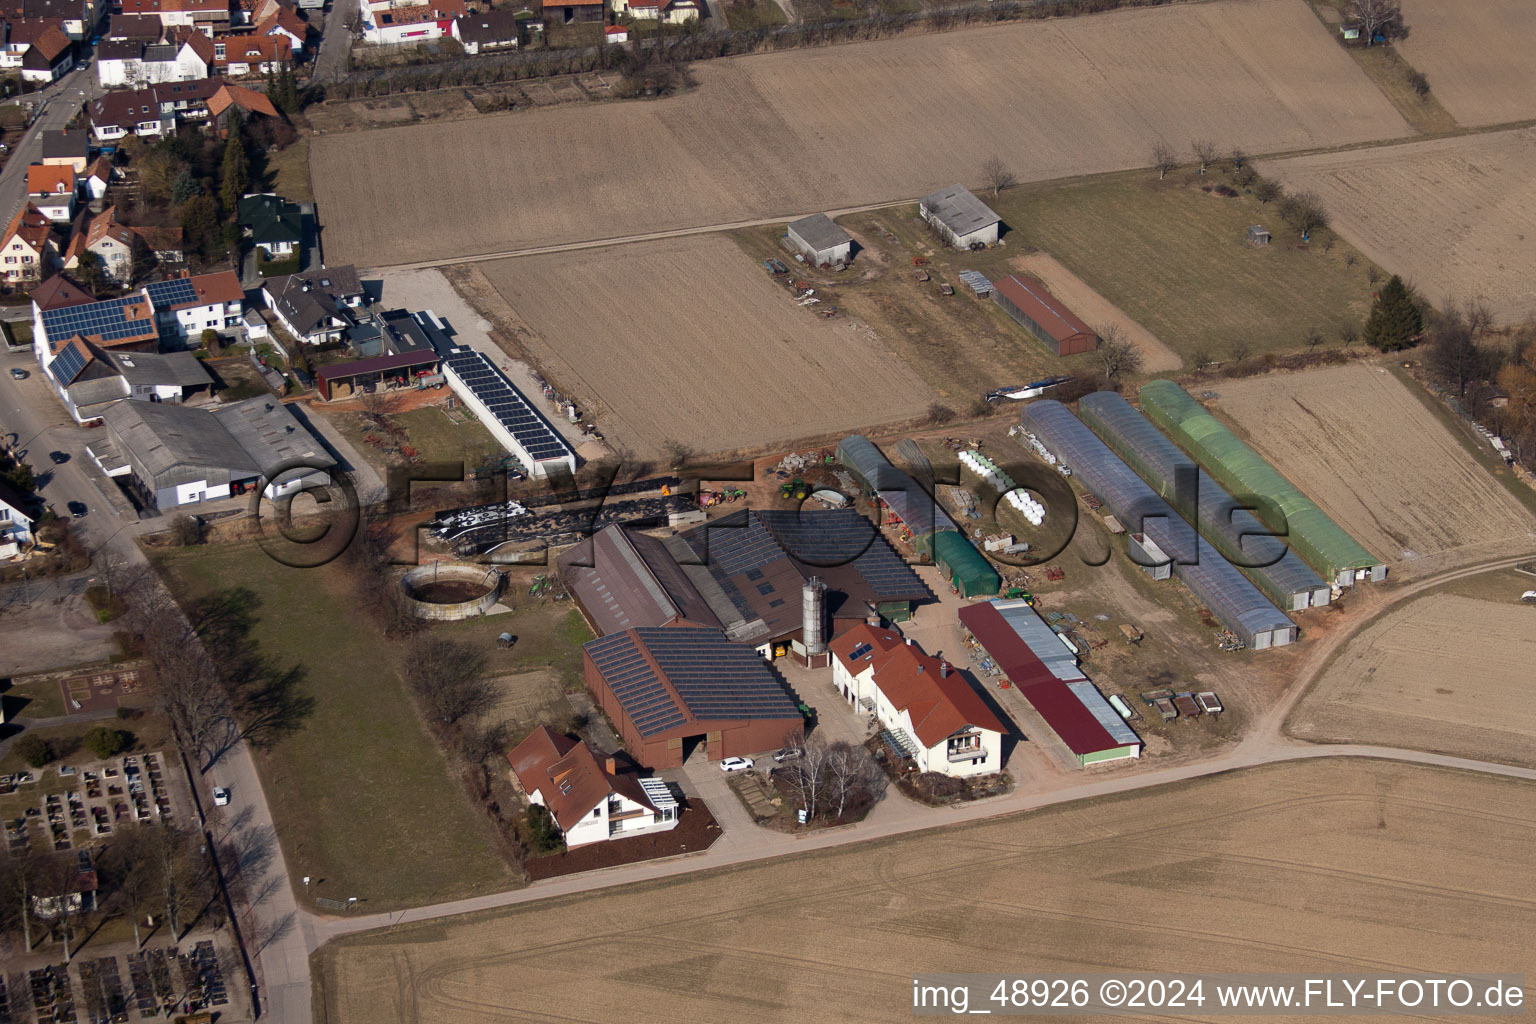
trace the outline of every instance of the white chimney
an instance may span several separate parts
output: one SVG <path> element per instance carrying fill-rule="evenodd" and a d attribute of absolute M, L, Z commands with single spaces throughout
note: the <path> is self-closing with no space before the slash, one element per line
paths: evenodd
<path fill-rule="evenodd" d="M 941 672 L 940 670 L 941 679 L 948 676 L 950 667 L 946 661 L 941 661 Z"/>

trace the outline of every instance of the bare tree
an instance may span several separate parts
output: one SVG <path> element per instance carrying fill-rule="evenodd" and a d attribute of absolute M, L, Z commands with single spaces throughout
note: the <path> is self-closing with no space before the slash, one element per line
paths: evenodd
<path fill-rule="evenodd" d="M 1198 372 L 1205 366 L 1211 362 L 1211 356 L 1209 348 L 1202 344 L 1197 343 L 1190 351 L 1190 361 L 1193 369 Z"/>
<path fill-rule="evenodd" d="M 1423 72 L 1416 69 L 1409 69 L 1406 74 L 1406 81 L 1421 100 L 1426 98 L 1431 89 L 1427 77 Z"/>
<path fill-rule="evenodd" d="M 686 443 L 673 439 L 662 442 L 661 450 L 665 464 L 672 469 L 680 469 L 686 467 L 695 454 L 695 449 Z"/>
<path fill-rule="evenodd" d="M 1017 180 L 1016 175 L 1009 169 L 1000 156 L 994 155 L 984 161 L 982 169 L 983 179 L 987 187 L 991 189 L 994 197 L 998 196 L 1000 192 L 1009 188 L 1016 184 Z"/>
<path fill-rule="evenodd" d="M 812 737 L 803 743 L 801 756 L 791 762 L 786 772 L 787 778 L 795 790 L 808 820 L 815 817 L 822 810 L 821 801 L 829 770 L 829 750 L 825 742 L 818 737 Z"/>
<path fill-rule="evenodd" d="M 1490 354 L 1478 346 L 1468 317 L 1452 303 L 1446 303 L 1446 311 L 1436 318 L 1429 332 L 1430 342 L 1426 360 L 1427 368 L 1436 381 L 1448 390 L 1454 391 L 1459 399 L 1464 399 L 1471 384 L 1493 373 L 1494 361 Z"/>
<path fill-rule="evenodd" d="M 1284 190 L 1276 180 L 1265 178 L 1258 178 L 1253 185 L 1253 194 L 1262 204 L 1266 204 L 1282 196 Z"/>
<path fill-rule="evenodd" d="M 1358 28 L 1369 46 L 1373 45 L 1378 35 L 1389 42 L 1395 37 L 1402 34 L 1403 22 L 1399 0 L 1346 0 L 1342 12 L 1344 24 Z"/>
<path fill-rule="evenodd" d="M 883 771 L 866 748 L 839 741 L 829 749 L 827 761 L 829 803 L 835 803 L 836 808 L 832 815 L 841 820 L 852 804 L 856 806 L 863 801 L 875 802 L 883 795 L 886 778 Z"/>
<path fill-rule="evenodd" d="M 1309 351 L 1315 351 L 1318 347 L 1322 345 L 1324 338 L 1321 331 L 1316 326 L 1309 328 L 1305 336 L 1305 343 Z"/>
<path fill-rule="evenodd" d="M 1357 324 L 1351 322 L 1344 325 L 1339 329 L 1339 335 L 1341 343 L 1346 349 L 1352 345 L 1359 338 L 1359 328 Z"/>
<path fill-rule="evenodd" d="M 423 702 L 436 721 L 450 726 L 468 716 L 483 714 L 496 704 L 497 693 L 494 685 L 485 677 L 486 659 L 484 652 L 469 644 L 440 637 L 426 636 L 413 642 L 407 655 L 403 674 L 407 683 Z"/>
<path fill-rule="evenodd" d="M 42 858 L 28 849 L 10 857 L 0 858 L 0 884 L 3 888 L 7 905 L 13 909 L 14 915 L 19 921 L 23 935 L 25 952 L 31 954 L 33 947 L 32 922 L 33 898 L 39 891 L 40 874 L 44 866 Z"/>
<path fill-rule="evenodd" d="M 119 829 L 98 865 L 117 899 L 125 908 L 132 924 L 136 950 L 143 947 L 140 927 L 144 909 L 153 900 L 157 884 L 156 870 L 157 866 L 156 853 L 158 840 L 154 832 L 147 828 Z"/>
<path fill-rule="evenodd" d="M 1303 191 L 1287 198 L 1282 205 L 1282 216 L 1298 231 L 1303 241 L 1309 241 L 1313 232 L 1329 225 L 1329 217 L 1320 197 L 1313 191 Z"/>
<path fill-rule="evenodd" d="M 1096 351 L 1106 377 L 1113 382 L 1122 376 L 1139 372 L 1143 364 L 1143 355 L 1140 349 L 1126 337 L 1119 325 L 1102 325 L 1097 331 L 1100 341 Z"/>
<path fill-rule="evenodd" d="M 1159 172 L 1159 180 L 1165 179 L 1167 174 L 1178 167 L 1178 158 L 1171 146 L 1164 142 L 1158 141 L 1152 146 L 1151 153 L 1152 166 Z"/>
<path fill-rule="evenodd" d="M 1491 309 L 1485 299 L 1478 297 L 1466 301 L 1461 307 L 1461 313 L 1470 332 L 1475 336 L 1480 336 L 1493 326 L 1493 315 Z"/>
<path fill-rule="evenodd" d="M 401 401 L 399 393 L 385 388 L 381 385 L 375 387 L 373 391 L 365 391 L 357 396 L 364 416 L 378 429 L 387 431 L 389 427 L 388 417 L 399 408 Z"/>
<path fill-rule="evenodd" d="M 1237 339 L 1232 342 L 1230 347 L 1231 357 L 1234 366 L 1240 367 L 1252 355 L 1252 347 L 1250 342 L 1245 339 Z"/>
<path fill-rule="evenodd" d="M 1215 162 L 1218 158 L 1218 147 L 1212 142 L 1208 140 L 1193 140 L 1190 145 L 1198 164 L 1198 174 L 1205 174 L 1209 165 Z"/>

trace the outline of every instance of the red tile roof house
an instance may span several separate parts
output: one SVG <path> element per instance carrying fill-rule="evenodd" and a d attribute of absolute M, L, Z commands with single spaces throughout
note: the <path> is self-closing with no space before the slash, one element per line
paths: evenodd
<path fill-rule="evenodd" d="M 6 283 L 13 283 L 38 280 L 45 269 L 57 261 L 57 247 L 53 237 L 51 220 L 32 203 L 27 201 L 12 219 L 0 240 L 0 268 Z"/>
<path fill-rule="evenodd" d="M 678 822 L 678 803 L 662 781 L 619 772 L 611 756 L 601 763 L 585 743 L 555 733 L 547 726 L 539 727 L 507 755 L 514 777 L 531 802 L 546 807 L 563 833 L 567 848 L 675 828 Z"/>
<path fill-rule="evenodd" d="M 207 35 L 228 29 L 231 22 L 230 0 L 121 0 L 121 12 L 125 15 L 145 15 L 157 17 L 164 29 L 179 25 L 193 26 Z"/>
<path fill-rule="evenodd" d="M 363 38 L 367 43 L 382 44 L 413 43 L 451 36 L 455 19 L 466 15 L 467 9 L 463 0 L 428 0 L 424 2 L 409 2 L 405 0 L 365 0 L 360 9 L 363 27 Z M 597 0 L 600 12 L 603 0 Z"/>
<path fill-rule="evenodd" d="M 27 191 L 34 205 L 53 222 L 66 223 L 72 220 L 76 209 L 77 179 L 73 167 L 66 165 L 51 165 L 35 164 L 27 167 Z"/>
<path fill-rule="evenodd" d="M 996 773 L 1002 770 L 1002 737 L 1009 730 L 959 672 L 907 641 L 897 632 L 865 624 L 858 625 L 832 642 L 834 686 L 851 706 L 870 712 L 921 771 L 960 778 Z"/>
<path fill-rule="evenodd" d="M 218 72 L 235 78 L 275 73 L 292 60 L 292 40 L 286 35 L 265 35 L 248 34 L 219 37 L 214 42 L 214 65 Z"/>

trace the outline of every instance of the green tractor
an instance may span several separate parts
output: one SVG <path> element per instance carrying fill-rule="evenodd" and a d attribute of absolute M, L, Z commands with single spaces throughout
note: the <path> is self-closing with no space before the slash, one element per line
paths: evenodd
<path fill-rule="evenodd" d="M 787 499 L 804 500 L 809 496 L 809 490 L 801 477 L 796 477 L 791 481 L 784 483 L 781 487 L 781 498 Z"/>

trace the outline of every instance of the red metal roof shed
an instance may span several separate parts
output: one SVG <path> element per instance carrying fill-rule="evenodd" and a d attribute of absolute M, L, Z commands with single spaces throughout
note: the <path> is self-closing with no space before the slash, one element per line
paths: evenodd
<path fill-rule="evenodd" d="M 1029 647 L 989 601 L 963 607 L 957 615 L 960 621 L 984 647 L 989 655 L 1013 684 L 1022 689 L 1041 683 L 1059 681 L 1051 670 Z"/>
<path fill-rule="evenodd" d="M 1080 756 L 1123 746 L 1121 742 L 1113 737 L 1071 690 L 1065 682 L 1053 678 L 1049 681 L 1022 688 L 1023 695 L 1047 723 L 1076 755 Z"/>
<path fill-rule="evenodd" d="M 1058 299 L 1037 279 L 1024 275 L 1010 275 L 993 282 L 993 300 L 1059 355 L 1068 355 L 1095 351 L 1099 342 L 1097 334 Z"/>

